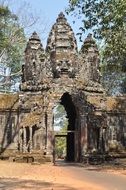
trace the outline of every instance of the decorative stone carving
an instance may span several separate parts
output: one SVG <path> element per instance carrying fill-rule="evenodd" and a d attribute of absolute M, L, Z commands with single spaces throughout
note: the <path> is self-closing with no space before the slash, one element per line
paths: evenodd
<path fill-rule="evenodd" d="M 121 100 L 120 99 L 114 100 L 114 98 L 107 98 L 104 89 L 100 83 L 99 58 L 99 54 L 97 46 L 91 34 L 88 35 L 84 42 L 80 52 L 78 54 L 76 40 L 74 34 L 63 13 L 61 12 L 52 28 L 48 38 L 46 50 L 44 50 L 41 42 L 36 32 L 33 33 L 27 44 L 25 52 L 25 63 L 22 67 L 22 82 L 20 86 L 21 91 L 19 97 L 8 95 L 10 97 L 1 97 L 1 105 L 2 115 L 6 116 L 4 119 L 2 116 L 2 128 L 5 123 L 5 130 L 9 128 L 7 131 L 7 135 L 3 134 L 4 138 L 6 135 L 8 140 L 4 143 L 1 137 L 2 131 L 1 129 L 0 132 L 1 151 L 12 140 L 9 140 L 10 133 L 13 133 L 13 127 L 11 119 L 11 113 L 16 114 L 17 126 L 19 130 L 18 135 L 19 138 L 18 143 L 18 151 L 28 155 L 36 152 L 36 155 L 42 156 L 49 155 L 52 157 L 55 134 L 53 128 L 53 109 L 55 104 L 59 103 L 63 105 L 66 111 L 68 120 L 67 135 L 67 159 L 70 161 L 83 161 L 84 157 L 89 156 L 89 154 L 100 153 L 105 154 L 108 149 L 109 151 L 109 144 L 116 142 L 123 147 L 122 149 L 124 150 L 126 134 L 125 119 L 125 98 Z M 113 113 L 116 117 L 111 117 Z M 117 127 L 119 131 L 115 131 Z"/>
<path fill-rule="evenodd" d="M 34 32 L 30 38 L 27 44 L 27 46 L 25 50 L 25 63 L 26 64 L 22 65 L 22 79 L 21 90 L 26 91 L 38 91 L 44 89 L 42 88 L 47 88 L 46 81 L 46 74 L 47 74 L 46 70 L 45 61 L 45 53 L 43 47 L 39 38 L 36 32 Z"/>
<path fill-rule="evenodd" d="M 77 69 L 78 68 L 74 66 L 77 64 L 77 56 L 76 58 L 77 51 L 77 47 L 76 40 L 74 36 L 74 34 L 63 13 L 61 12 L 58 16 L 58 17 L 55 24 L 53 26 L 48 38 L 47 43 L 46 51 L 50 54 L 50 59 L 52 67 L 53 74 L 54 78 L 58 78 L 62 76 L 61 75 L 66 74 L 70 77 L 72 78 L 76 76 L 75 75 Z"/>
<path fill-rule="evenodd" d="M 98 49 L 96 44 L 90 33 L 85 40 L 81 49 L 81 53 L 80 51 L 82 62 L 81 66 L 82 68 L 80 70 L 80 75 L 85 78 L 83 79 L 91 80 L 95 82 L 100 82 L 100 77 L 99 62 L 100 62 Z M 84 77 L 83 75 L 84 72 Z"/>

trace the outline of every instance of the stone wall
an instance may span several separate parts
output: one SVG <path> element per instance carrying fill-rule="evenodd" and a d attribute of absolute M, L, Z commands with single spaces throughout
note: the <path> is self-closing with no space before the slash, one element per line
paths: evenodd
<path fill-rule="evenodd" d="M 19 120 L 19 101 L 19 96 L 17 95 L 12 95 L 0 94 L 0 98 L 1 102 L 0 107 L 0 152 L 2 152 L 7 149 L 11 149 L 15 151 L 17 148 L 17 144 L 18 140 L 17 138 L 18 134 Z"/>
<path fill-rule="evenodd" d="M 47 41 L 47 48 L 44 50 L 41 42 L 36 32 L 33 33 L 28 42 L 25 52 L 25 63 L 22 67 L 22 82 L 20 86 L 20 93 L 17 95 L 0 95 L 1 104 L 0 105 L 0 128 L 1 152 L 6 150 L 30 155 L 34 153 L 41 155 L 47 155 L 51 157 L 54 153 L 54 144 L 55 132 L 53 129 L 53 109 L 57 102 L 63 105 L 66 111 L 68 120 L 67 137 L 67 160 L 72 161 L 82 161 L 83 157 L 94 154 L 100 154 L 102 155 L 114 151 L 120 153 L 120 154 L 125 153 L 126 141 L 126 97 L 107 97 L 105 90 L 100 83 L 99 54 L 97 46 L 91 34 L 88 35 L 84 42 L 80 52 L 77 51 L 77 46 L 74 34 L 63 13 L 60 13 L 55 23 L 52 28 Z"/>

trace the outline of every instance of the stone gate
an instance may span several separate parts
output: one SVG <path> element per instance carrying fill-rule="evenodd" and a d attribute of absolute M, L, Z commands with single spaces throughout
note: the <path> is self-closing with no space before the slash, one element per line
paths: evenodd
<path fill-rule="evenodd" d="M 68 119 L 68 131 L 73 131 L 67 134 L 67 161 L 82 161 L 87 157 L 94 155 L 116 154 L 126 156 L 126 99 L 125 95 L 121 97 L 107 97 L 105 89 L 102 86 L 100 82 L 101 75 L 99 65 L 99 52 L 96 44 L 91 34 L 88 35 L 84 42 L 80 51 L 78 52 L 76 40 L 74 34 L 63 13 L 61 12 L 52 28 L 47 41 L 47 45 L 45 51 L 36 32 L 33 33 L 28 42 L 25 51 L 25 63 L 22 67 L 22 81 L 19 94 L 5 95 L 0 94 L 0 128 L 1 158 L 5 157 L 14 159 L 26 156 L 34 160 L 46 157 L 47 158 L 52 159 L 53 151 L 54 132 L 53 125 L 53 109 L 56 103 L 59 103 L 63 105 L 66 111 Z"/>

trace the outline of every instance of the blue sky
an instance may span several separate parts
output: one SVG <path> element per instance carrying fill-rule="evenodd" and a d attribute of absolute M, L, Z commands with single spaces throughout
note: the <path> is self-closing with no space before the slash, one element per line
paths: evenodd
<path fill-rule="evenodd" d="M 52 25 L 54 24 L 59 13 L 62 11 L 65 13 L 65 9 L 68 5 L 68 1 L 70 0 L 25 0 L 26 2 L 30 4 L 30 11 L 31 9 L 34 13 L 35 14 L 40 17 L 41 23 L 39 23 L 33 27 L 30 28 L 30 33 L 29 31 L 28 33 L 26 29 L 27 34 L 28 38 L 35 29 L 37 33 L 38 33 L 41 39 L 44 46 L 45 48 L 47 39 L 50 30 L 51 30 Z M 79 26 L 81 25 L 81 21 L 76 19 L 76 23 L 74 25 L 73 23 L 74 17 L 66 15 L 66 17 L 72 28 L 74 32 L 77 39 L 78 45 L 80 48 L 81 44 L 77 36 L 76 35 L 77 32 L 79 32 Z M 17 8 L 18 11 L 19 4 L 24 2 L 24 0 L 11 0 L 10 6 L 13 10 L 14 12 Z M 43 31 L 46 26 L 46 34 L 44 30 L 44 33 Z M 27 10 L 26 11 L 27 13 Z"/>

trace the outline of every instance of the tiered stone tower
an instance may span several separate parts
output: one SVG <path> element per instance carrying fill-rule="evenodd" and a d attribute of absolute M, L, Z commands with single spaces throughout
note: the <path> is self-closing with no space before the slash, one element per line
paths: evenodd
<path fill-rule="evenodd" d="M 36 32 L 33 33 L 27 44 L 25 52 L 25 63 L 22 67 L 22 82 L 20 86 L 21 91 L 18 98 L 9 97 L 10 107 L 6 106 L 5 113 L 8 114 L 6 120 L 8 123 L 3 122 L 5 125 L 5 132 L 0 131 L 0 137 L 2 137 L 1 150 L 6 149 L 6 147 L 12 148 L 19 153 L 20 157 L 24 158 L 24 156 L 32 157 L 33 161 L 42 160 L 45 156 L 51 159 L 55 157 L 55 140 L 58 134 L 58 137 L 63 135 L 54 131 L 54 117 L 53 108 L 59 103 L 63 105 L 66 111 L 68 122 L 67 131 L 64 135 L 67 140 L 67 152 L 66 157 L 67 161 L 83 161 L 88 158 L 92 158 L 93 155 L 105 155 L 113 147 L 118 148 L 122 151 L 124 151 L 125 145 L 125 135 L 126 131 L 125 124 L 125 108 L 124 99 L 116 99 L 106 97 L 104 89 L 100 83 L 99 54 L 97 46 L 91 34 L 88 35 L 83 44 L 79 53 L 77 50 L 77 44 L 74 34 L 63 13 L 61 12 L 52 28 L 47 41 L 47 45 L 45 51 Z M 7 101 L 2 98 L 1 105 L 4 106 Z M 15 126 L 14 120 L 16 122 L 17 130 Z M 2 113 L 2 120 L 3 118 L 3 112 Z"/>
<path fill-rule="evenodd" d="M 87 150 L 87 136 L 86 119 L 84 124 L 83 120 L 86 115 L 93 111 L 92 106 L 88 106 L 87 99 L 93 93 L 99 95 L 103 98 L 104 94 L 104 90 L 100 84 L 99 59 L 99 55 L 97 46 L 94 40 L 90 34 L 88 36 L 85 40 L 80 52 L 78 54 L 76 40 L 74 34 L 63 13 L 61 12 L 58 16 L 55 24 L 53 25 L 47 41 L 47 46 L 45 52 L 44 51 L 38 35 L 34 32 L 29 40 L 25 51 L 25 55 L 26 61 L 23 67 L 23 74 L 21 88 L 22 92 L 26 91 L 27 93 L 23 95 L 23 101 L 24 109 L 28 108 L 26 103 L 29 99 L 30 104 L 29 106 L 30 110 L 30 114 L 40 110 L 39 114 L 41 115 L 41 121 L 38 127 L 46 129 L 46 134 L 47 140 L 45 145 L 46 153 L 51 155 L 52 147 L 52 143 L 50 138 L 53 134 L 53 108 L 59 100 L 66 110 L 69 124 L 68 125 L 68 130 L 72 131 L 72 133 L 67 135 L 67 146 L 69 150 L 67 155 L 69 160 L 78 160 L 79 153 L 78 152 L 77 147 L 75 147 L 75 140 L 78 142 L 76 146 L 80 146 L 76 134 L 85 136 L 85 144 L 82 143 L 80 150 L 86 152 Z M 40 95 L 43 100 L 42 105 L 38 104 L 35 99 L 39 99 Z M 81 130 L 84 126 L 84 131 L 82 132 Z M 40 138 L 44 138 L 41 133 Z M 102 118 L 102 111 L 100 114 Z M 34 103 L 33 100 L 33 96 L 34 97 Z"/>
<path fill-rule="evenodd" d="M 95 82 L 100 82 L 100 76 L 99 65 L 100 61 L 99 56 L 99 52 L 96 44 L 93 38 L 92 39 L 92 34 L 89 34 L 85 40 L 81 49 L 81 55 L 83 59 L 82 62 L 83 62 L 83 66 L 82 66 L 84 70 L 83 71 L 85 78 L 86 79 L 91 80 Z"/>
<path fill-rule="evenodd" d="M 53 26 L 48 38 L 46 50 L 50 55 L 50 60 L 52 64 L 52 69 L 54 78 L 59 78 L 62 76 L 60 75 L 66 74 L 71 78 L 75 77 L 76 69 L 76 63 L 77 47 L 76 40 L 74 36 L 74 34 L 63 13 L 61 12 L 58 17 L 55 24 Z"/>
<path fill-rule="evenodd" d="M 32 91 L 38 91 L 43 89 L 46 85 L 47 82 L 49 87 L 51 83 L 55 83 L 56 79 L 61 83 L 60 77 L 65 82 L 64 78 L 66 78 L 78 88 L 82 84 L 84 90 L 92 88 L 91 90 L 98 90 L 102 92 L 104 91 L 100 83 L 99 59 L 99 54 L 97 46 L 90 33 L 85 40 L 81 49 L 80 53 L 77 52 L 77 47 L 76 40 L 74 34 L 63 13 L 61 12 L 58 16 L 55 24 L 53 25 L 47 41 L 46 51 L 44 52 L 42 45 L 38 36 L 35 31 L 29 40 L 25 52 L 25 64 L 22 68 L 23 74 L 22 81 L 21 90 Z"/>

